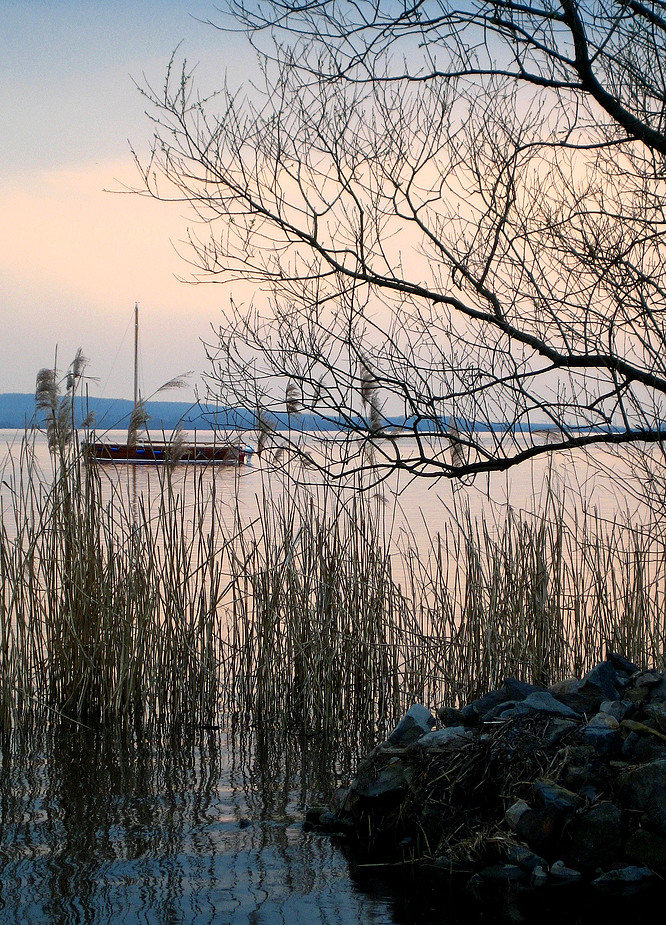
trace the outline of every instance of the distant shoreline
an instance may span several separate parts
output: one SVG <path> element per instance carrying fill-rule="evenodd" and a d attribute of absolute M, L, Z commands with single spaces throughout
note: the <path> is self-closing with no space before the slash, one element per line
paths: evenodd
<path fill-rule="evenodd" d="M 155 400 L 146 402 L 150 430 L 169 432 L 180 425 L 186 430 L 233 430 L 244 431 L 257 429 L 256 415 L 246 409 L 185 402 Z M 80 427 L 83 421 L 91 412 L 94 416 L 94 427 L 98 433 L 127 428 L 134 403 L 126 399 L 97 398 L 78 396 L 75 402 L 76 427 Z M 35 397 L 33 393 L 0 393 L 0 429 L 23 429 L 35 425 Z M 337 421 L 331 417 L 325 418 L 312 414 L 301 414 L 289 416 L 285 413 L 271 415 L 273 426 L 278 430 L 293 429 L 303 431 L 338 431 L 350 428 L 350 422 Z M 397 417 L 387 419 L 382 437 L 399 437 L 413 434 L 411 422 Z M 489 426 L 457 421 L 456 426 L 460 432 L 505 432 L 509 425 L 498 422 Z M 546 424 L 535 423 L 531 429 L 532 433 L 557 432 Z M 427 422 L 420 422 L 419 434 L 428 434 Z M 440 434 L 447 429 L 447 420 L 442 419 Z M 359 429 L 364 430 L 364 423 L 360 417 L 357 422 Z"/>

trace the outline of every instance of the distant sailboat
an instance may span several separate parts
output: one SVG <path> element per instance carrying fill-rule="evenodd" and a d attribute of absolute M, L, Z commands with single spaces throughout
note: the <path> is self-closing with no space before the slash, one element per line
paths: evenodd
<path fill-rule="evenodd" d="M 227 443 L 196 443 L 186 442 L 179 433 L 171 441 L 155 440 L 147 436 L 138 440 L 138 429 L 146 423 L 146 418 L 143 408 L 143 400 L 139 397 L 138 380 L 138 341 L 139 321 L 138 302 L 135 307 L 134 362 L 134 408 L 129 426 L 127 442 L 123 443 L 105 440 L 92 440 L 84 444 L 84 451 L 88 459 L 101 463 L 146 464 L 151 465 L 169 463 L 229 464 L 238 465 L 245 463 L 248 450 L 238 445 Z"/>

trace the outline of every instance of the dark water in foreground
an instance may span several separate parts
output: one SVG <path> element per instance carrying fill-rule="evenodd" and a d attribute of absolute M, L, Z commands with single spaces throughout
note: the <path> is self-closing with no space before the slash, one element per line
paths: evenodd
<path fill-rule="evenodd" d="M 147 736 L 137 739 L 69 727 L 2 743 L 0 775 L 0 922 L 253 923 L 327 923 L 345 925 L 364 923 L 563 922 L 620 922 L 636 910 L 636 897 L 623 904 L 596 896 L 591 901 L 572 892 L 478 896 L 453 890 L 429 871 L 416 876 L 403 869 L 359 866 L 348 859 L 341 845 L 325 835 L 305 832 L 302 822 L 305 804 L 317 802 L 334 782 L 320 776 L 327 759 L 316 740 L 304 744 L 242 741 L 239 736 L 218 730 L 199 731 L 158 743 Z"/>

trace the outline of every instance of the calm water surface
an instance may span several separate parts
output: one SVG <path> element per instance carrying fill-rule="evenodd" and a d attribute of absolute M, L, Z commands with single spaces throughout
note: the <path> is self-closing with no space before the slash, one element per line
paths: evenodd
<path fill-rule="evenodd" d="M 450 889 L 430 871 L 416 879 L 406 870 L 358 866 L 346 856 L 343 847 L 327 836 L 306 832 L 302 824 L 304 805 L 317 800 L 323 752 L 315 741 L 300 749 L 295 742 L 278 751 L 271 739 L 246 741 L 239 731 L 193 730 L 168 743 L 65 727 L 2 742 L 0 774 L 0 921 L 4 923 L 76 923 L 99 922 L 148 923 L 235 923 L 351 925 L 367 923 L 438 923 L 452 925 L 474 922 L 557 922 L 582 923 L 627 921 L 632 904 L 562 892 L 481 896 Z"/>
<path fill-rule="evenodd" d="M 358 866 L 336 840 L 303 829 L 305 807 L 323 803 L 337 785 L 348 780 L 359 753 L 331 754 L 319 740 L 277 742 L 258 717 L 246 717 L 218 728 L 186 730 L 166 741 L 143 729 L 125 735 L 59 723 L 47 730 L 18 730 L 0 739 L 0 922 L 255 923 L 325 923 L 347 925 L 366 923 L 561 922 L 623 922 L 635 907 L 564 893 L 486 897 L 451 892 L 430 871 L 414 877 L 405 870 Z M 448 485 L 414 484 L 400 494 L 394 528 L 426 533 L 439 529 L 457 498 Z M 548 473 L 545 463 L 466 491 L 471 506 L 478 512 L 510 502 L 518 508 L 535 509 Z M 215 470 L 217 503 L 251 519 L 270 474 L 249 467 Z M 561 468 L 610 517 L 627 499 L 576 460 L 562 463 Z M 137 492 L 155 491 L 155 473 L 141 469 L 131 475 Z M 15 434 L 4 431 L 0 459 L 17 452 Z M 46 473 L 50 465 L 43 439 L 36 450 Z M 192 475 L 182 473 L 184 492 Z M 0 495 L 7 504 L 9 482 Z M 110 480 L 129 476 L 109 473 Z"/>

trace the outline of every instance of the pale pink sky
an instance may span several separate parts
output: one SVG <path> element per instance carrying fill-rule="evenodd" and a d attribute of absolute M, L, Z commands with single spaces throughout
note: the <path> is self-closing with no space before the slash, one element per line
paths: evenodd
<path fill-rule="evenodd" d="M 52 363 L 57 345 L 59 364 L 65 366 L 80 345 L 90 360 L 91 394 L 130 398 L 132 387 L 131 325 L 134 302 L 139 300 L 141 311 L 142 392 L 148 394 L 171 377 L 194 369 L 193 386 L 206 366 L 202 343 L 239 287 L 187 286 L 174 278 L 187 272 L 173 246 L 186 235 L 187 220 L 181 207 L 165 206 L 143 198 L 104 192 L 137 181 L 127 139 L 139 149 L 148 147 L 151 130 L 142 99 L 131 81 L 145 76 L 158 87 L 173 49 L 182 41 L 179 53 L 197 66 L 198 79 L 207 90 L 220 86 L 226 73 L 235 84 L 247 78 L 254 59 L 239 36 L 230 38 L 192 18 L 212 18 L 217 14 L 212 0 L 121 0 L 2 0 L 0 7 L 0 111 L 3 116 L 3 135 L 0 145 L 0 287 L 0 392 L 33 392 L 37 370 Z M 192 390 L 168 394 L 168 398 L 190 401 Z"/>

